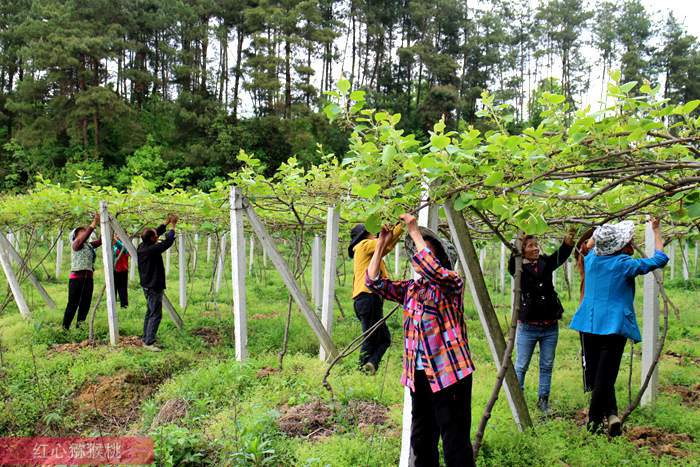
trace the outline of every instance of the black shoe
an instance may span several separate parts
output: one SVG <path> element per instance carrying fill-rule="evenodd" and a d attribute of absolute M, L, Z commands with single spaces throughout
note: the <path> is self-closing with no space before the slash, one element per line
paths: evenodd
<path fill-rule="evenodd" d="M 621 421 L 617 415 L 613 414 L 613 415 L 608 416 L 608 435 L 611 437 L 616 437 L 621 435 L 622 433 L 621 425 Z"/>
<path fill-rule="evenodd" d="M 537 403 L 537 408 L 546 416 L 549 412 L 548 396 L 540 396 Z"/>

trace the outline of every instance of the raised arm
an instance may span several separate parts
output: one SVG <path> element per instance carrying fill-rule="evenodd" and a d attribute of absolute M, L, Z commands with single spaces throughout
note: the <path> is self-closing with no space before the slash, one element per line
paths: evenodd
<path fill-rule="evenodd" d="M 663 251 L 663 240 L 660 229 L 660 222 L 657 218 L 650 221 L 655 239 L 655 254 L 649 258 L 639 258 L 637 259 L 629 257 L 625 262 L 625 275 L 628 277 L 632 277 L 645 274 L 656 269 L 662 268 L 668 263 L 669 259 L 667 255 Z"/>
<path fill-rule="evenodd" d="M 71 247 L 73 251 L 77 251 L 81 249 L 92 233 L 95 229 L 100 220 L 100 216 L 97 212 L 94 216 L 93 220 L 88 228 L 82 230 L 76 237 L 72 243 Z M 92 246 L 97 246 L 101 245 L 101 240 L 97 245 Z"/>

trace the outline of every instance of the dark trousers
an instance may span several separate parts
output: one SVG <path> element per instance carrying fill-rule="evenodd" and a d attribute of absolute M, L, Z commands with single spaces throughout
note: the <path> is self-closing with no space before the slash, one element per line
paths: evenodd
<path fill-rule="evenodd" d="M 438 440 L 442 437 L 445 464 L 449 467 L 455 467 L 474 466 L 473 452 L 470 438 L 472 377 L 471 375 L 435 393 L 431 389 L 424 371 L 418 369 L 415 373 L 415 392 L 411 392 L 412 400 L 412 416 L 411 445 L 415 460 L 414 467 L 439 467 L 439 461 Z"/>
<path fill-rule="evenodd" d="M 354 308 L 357 318 L 360 320 L 363 334 L 365 332 L 383 318 L 383 300 L 377 294 L 362 293 L 354 299 Z M 360 356 L 360 367 L 370 361 L 377 369 L 383 356 L 391 344 L 391 338 L 389 330 L 385 322 L 362 344 Z"/>
<path fill-rule="evenodd" d="M 585 368 L 586 385 L 592 389 L 592 393 L 589 410 L 589 423 L 593 429 L 602 424 L 604 417 L 611 415 L 617 415 L 617 406 L 615 392 L 615 383 L 618 373 L 626 341 L 626 337 L 619 335 L 601 335 L 582 333 L 582 337 Z"/>
<path fill-rule="evenodd" d="M 83 278 L 69 279 L 68 290 L 68 300 L 64 314 L 63 323 L 63 328 L 67 330 L 70 326 L 77 311 L 78 313 L 76 327 L 79 327 L 86 319 L 90 308 L 94 285 L 92 276 Z"/>
<path fill-rule="evenodd" d="M 148 288 L 143 288 L 147 306 L 147 312 L 144 320 L 143 341 L 145 345 L 152 345 L 155 341 L 158 328 L 162 318 L 162 304 L 164 291 Z"/>
<path fill-rule="evenodd" d="M 128 308 L 128 281 L 129 273 L 128 271 L 118 272 L 115 271 L 114 274 L 115 285 L 116 291 L 118 295 L 121 308 Z"/>

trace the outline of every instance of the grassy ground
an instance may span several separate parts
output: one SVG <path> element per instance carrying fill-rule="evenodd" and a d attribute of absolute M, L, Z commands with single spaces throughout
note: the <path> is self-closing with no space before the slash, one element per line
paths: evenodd
<path fill-rule="evenodd" d="M 206 264 L 202 249 L 197 272 L 188 279 L 189 306 L 182 313 L 186 329 L 180 333 L 165 315 L 158 336 L 164 352 L 147 353 L 128 337 L 118 349 L 107 347 L 107 323 L 103 304 L 98 311 L 95 328 L 101 344 L 93 347 L 76 345 L 87 338 L 87 330 L 61 331 L 60 324 L 67 291 L 67 279 L 43 280 L 60 309 L 48 311 L 36 293 L 25 287 L 34 316 L 32 323 L 23 321 L 12 303 L 0 317 L 0 342 L 2 347 L 0 435 L 45 435 L 134 433 L 154 436 L 158 464 L 347 466 L 396 464 L 399 456 L 402 391 L 399 381 L 401 366 L 401 330 L 399 314 L 390 320 L 393 343 L 377 375 L 371 378 L 357 371 L 355 354 L 336 367 L 331 378 L 335 399 L 320 385 L 326 365 L 318 360 L 318 343 L 301 314 L 294 308 L 288 350 L 282 371 L 275 371 L 286 316 L 287 294 L 274 270 L 263 270 L 259 265 L 248 279 L 249 361 L 239 365 L 233 357 L 230 283 L 226 282 L 217 298 L 209 293 L 213 263 Z M 535 429 L 522 433 L 517 432 L 504 397 L 498 401 L 481 450 L 480 465 L 697 465 L 700 461 L 700 405 L 698 399 L 700 364 L 700 291 L 694 286 L 670 282 L 669 293 L 680 310 L 680 318 L 671 317 L 669 339 L 660 369 L 660 389 L 657 405 L 635 411 L 625 428 L 626 436 L 610 441 L 602 436 L 591 436 L 580 426 L 589 397 L 582 392 L 578 336 L 566 328 L 576 306 L 560 291 L 566 311 L 561 330 L 551 395 L 552 415 L 544 419 L 535 412 L 538 354 L 534 356 L 527 378 L 526 396 L 535 418 Z M 496 372 L 469 296 L 465 300 L 472 351 L 476 362 L 472 412 L 474 429 L 491 391 Z M 346 315 L 343 319 L 337 309 L 333 339 L 341 348 L 361 332 L 349 298 L 350 276 L 337 290 Z M 145 305 L 142 292 L 132 283 L 130 307 L 119 314 L 121 336 L 140 336 Z M 619 405 L 627 402 L 628 347 L 617 384 Z M 498 312 L 505 322 L 509 298 L 494 291 Z M 174 268 L 169 277 L 171 300 L 177 304 L 177 276 Z M 632 387 L 639 387 L 639 356 L 635 354 Z M 95 297 L 103 281 L 97 273 Z M 358 412 L 358 401 L 375 403 L 365 406 Z M 495 272 L 495 260 L 490 257 L 488 267 Z M 308 424 L 294 418 L 295 414 L 307 419 Z M 367 412 L 378 414 L 374 420 Z"/>

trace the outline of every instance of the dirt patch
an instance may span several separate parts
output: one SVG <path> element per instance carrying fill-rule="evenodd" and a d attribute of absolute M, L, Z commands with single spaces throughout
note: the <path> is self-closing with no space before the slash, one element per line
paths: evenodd
<path fill-rule="evenodd" d="M 277 313 L 265 314 L 258 313 L 260 314 L 254 314 L 248 319 L 253 320 L 273 319 L 281 316 Z"/>
<path fill-rule="evenodd" d="M 192 330 L 192 334 L 202 338 L 202 340 L 210 346 L 218 346 L 222 339 L 221 333 L 217 330 L 213 328 L 206 327 L 203 327 Z"/>
<path fill-rule="evenodd" d="M 262 378 L 267 377 L 280 371 L 278 368 L 268 367 L 264 367 L 257 372 L 256 375 L 257 378 Z"/>
<path fill-rule="evenodd" d="M 662 387 L 660 391 L 670 394 L 675 394 L 680 396 L 684 404 L 696 407 L 700 407 L 700 383 L 690 387 L 679 385 L 671 385 Z"/>
<path fill-rule="evenodd" d="M 137 409 L 141 402 L 155 392 L 162 377 L 155 377 L 144 374 L 135 374 L 127 372 L 121 372 L 115 375 L 98 377 L 95 381 L 87 383 L 79 390 L 73 401 L 76 419 L 93 430 L 97 428 L 106 433 L 117 433 L 122 432 L 132 423 L 138 419 L 139 413 Z"/>
<path fill-rule="evenodd" d="M 337 423 L 341 421 L 347 422 L 347 426 L 356 426 L 361 429 L 373 425 L 383 425 L 387 421 L 389 411 L 387 407 L 374 402 L 358 400 L 351 400 L 348 405 L 340 408 L 337 417 L 329 403 L 316 401 L 291 407 L 285 405 L 280 408 L 281 415 L 278 421 L 278 425 L 281 431 L 290 437 L 301 437 L 314 440 L 325 437 L 339 431 L 343 431 L 345 423 Z"/>
<path fill-rule="evenodd" d="M 664 356 L 674 359 L 678 365 L 683 366 L 690 364 L 696 365 L 700 365 L 700 358 L 684 355 L 671 351 L 667 351 Z"/>
<path fill-rule="evenodd" d="M 159 412 L 153 420 L 151 427 L 152 429 L 162 425 L 175 422 L 187 416 L 189 405 L 187 401 L 181 398 L 176 398 L 165 401 Z"/>
<path fill-rule="evenodd" d="M 332 434 L 334 431 L 333 414 L 331 408 L 326 403 L 319 401 L 315 401 L 310 403 L 297 405 L 292 407 L 284 406 L 281 409 L 281 415 L 278 421 L 278 425 L 281 431 L 288 436 L 295 437 L 303 437 L 309 439 L 315 439 L 325 437 Z"/>
<path fill-rule="evenodd" d="M 47 354 L 50 356 L 53 354 L 67 352 L 72 353 L 76 353 L 89 348 L 95 348 L 109 345 L 109 341 L 104 341 L 100 340 L 93 342 L 86 340 L 76 343 L 54 344 L 48 350 Z M 120 336 L 117 347 L 122 348 L 127 348 L 140 347 L 143 345 L 140 337 L 134 336 Z"/>
<path fill-rule="evenodd" d="M 624 435 L 634 444 L 638 447 L 647 447 L 651 453 L 657 456 L 669 455 L 675 457 L 685 457 L 690 453 L 682 447 L 682 443 L 689 443 L 694 440 L 689 434 L 680 434 L 663 431 L 657 428 L 645 426 L 638 426 L 624 430 Z"/>

